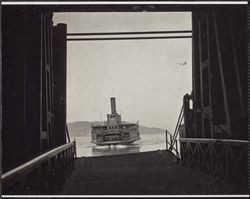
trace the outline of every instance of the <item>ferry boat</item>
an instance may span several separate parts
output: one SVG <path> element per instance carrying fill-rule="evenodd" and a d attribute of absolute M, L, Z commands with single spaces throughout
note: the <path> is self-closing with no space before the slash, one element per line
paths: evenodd
<path fill-rule="evenodd" d="M 107 114 L 107 121 L 102 124 L 96 124 L 92 123 L 91 126 L 91 136 L 92 140 L 91 142 L 96 144 L 97 145 L 118 145 L 116 144 L 126 145 L 130 144 L 138 140 L 140 140 L 140 136 L 139 129 L 138 121 L 135 123 L 122 122 L 121 117 L 121 115 L 116 112 L 116 106 L 115 99 L 116 98 L 112 97 L 110 98 L 111 102 L 111 114 Z"/>

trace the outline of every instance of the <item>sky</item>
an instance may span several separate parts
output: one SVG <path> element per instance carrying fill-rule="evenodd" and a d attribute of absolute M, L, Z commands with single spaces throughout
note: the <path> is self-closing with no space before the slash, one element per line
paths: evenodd
<path fill-rule="evenodd" d="M 166 129 L 173 133 L 182 104 L 183 96 L 187 93 L 191 93 L 192 87 L 192 47 L 190 38 L 184 39 L 135 40 L 95 41 L 68 41 L 67 46 L 67 122 L 82 121 L 95 121 L 106 120 L 106 114 L 111 113 L 110 106 L 110 97 L 115 97 L 117 112 L 121 114 L 122 120 L 130 122 L 135 122 L 139 119 L 139 124 L 150 127 L 156 127 Z M 183 30 L 191 30 L 191 13 L 163 12 L 142 12 L 132 13 L 112 12 L 110 13 L 54 13 L 53 21 L 55 25 L 59 23 L 67 23 L 67 33 L 102 32 L 156 31 Z M 178 63 L 187 62 L 184 66 Z"/>

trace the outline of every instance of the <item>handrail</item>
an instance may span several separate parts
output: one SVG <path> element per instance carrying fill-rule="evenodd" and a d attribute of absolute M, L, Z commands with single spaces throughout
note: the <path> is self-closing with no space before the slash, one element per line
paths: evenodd
<path fill-rule="evenodd" d="M 170 151 L 172 149 L 174 145 L 177 141 L 176 140 L 180 127 L 181 124 L 184 116 L 184 105 L 183 105 L 179 114 L 177 122 L 174 133 L 173 138 L 171 141 L 170 147 Z"/>
<path fill-rule="evenodd" d="M 179 126 L 182 121 L 182 118 L 184 107 L 183 105 L 182 107 L 178 117 L 177 124 L 175 128 L 174 135 L 175 138 L 178 131 Z"/>
<path fill-rule="evenodd" d="M 247 140 L 241 140 L 225 139 L 220 139 L 204 138 L 179 138 L 180 142 L 191 143 L 221 143 L 226 144 L 243 145 L 248 145 L 249 143 L 249 141 Z"/>
<path fill-rule="evenodd" d="M 66 123 L 66 133 L 69 144 L 71 142 L 70 139 L 68 128 L 68 125 Z"/>
<path fill-rule="evenodd" d="M 173 137 L 171 133 L 166 130 L 165 133 L 166 131 L 166 147 L 167 151 L 168 149 L 172 151 L 173 149 L 175 153 L 178 158 L 180 158 L 180 151 L 178 151 L 177 139 L 173 144 L 175 143 L 175 147 L 171 145 L 172 143 Z M 170 143 L 168 140 L 168 134 L 170 138 Z M 168 146 L 168 145 L 170 145 L 169 149 Z"/>
<path fill-rule="evenodd" d="M 14 179 L 15 177 L 15 181 L 20 177 L 26 174 L 32 170 L 36 168 L 36 166 L 37 166 L 45 162 L 58 154 L 63 151 L 72 147 L 75 147 L 75 141 L 73 141 L 73 142 L 65 144 L 49 151 L 19 166 L 7 172 L 2 175 L 2 182 L 5 183 L 6 183 Z"/>

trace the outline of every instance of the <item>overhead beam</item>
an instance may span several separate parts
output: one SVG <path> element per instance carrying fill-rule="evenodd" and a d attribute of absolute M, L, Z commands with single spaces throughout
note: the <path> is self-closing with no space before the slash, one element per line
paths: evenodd
<path fill-rule="evenodd" d="M 118 37 L 102 38 L 67 38 L 67 41 L 90 41 L 111 40 L 139 40 L 156 39 L 179 39 L 188 38 L 192 38 L 192 36 L 160 36 L 158 37 Z"/>
<path fill-rule="evenodd" d="M 178 31 L 145 31 L 129 32 L 105 32 L 89 33 L 67 33 L 67 36 L 87 36 L 104 35 L 125 35 L 142 34 L 165 34 L 176 33 L 174 34 L 179 33 L 192 33 L 192 30 L 178 30 L 180 31 L 176 30 Z"/>

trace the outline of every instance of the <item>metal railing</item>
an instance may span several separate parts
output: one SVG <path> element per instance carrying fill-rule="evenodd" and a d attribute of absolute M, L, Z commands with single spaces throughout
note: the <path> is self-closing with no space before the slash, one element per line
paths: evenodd
<path fill-rule="evenodd" d="M 246 185 L 247 183 L 247 175 L 248 171 L 247 162 L 248 157 L 247 150 L 249 142 L 247 140 L 243 140 L 225 139 L 226 137 L 224 139 L 204 138 L 193 138 L 190 136 L 195 136 L 194 130 L 192 127 L 192 123 L 190 123 L 190 115 L 188 114 L 189 108 L 189 100 L 192 98 L 188 95 L 184 95 L 183 105 L 180 112 L 176 126 L 175 131 L 173 135 L 166 131 L 166 148 L 172 151 L 181 161 L 183 165 L 187 166 L 207 172 L 213 175 L 218 177 L 227 178 L 239 183 Z M 185 122 L 185 127 L 184 131 L 189 131 L 184 134 L 192 138 L 181 138 L 177 139 L 180 129 L 183 118 Z M 225 130 L 215 121 L 208 116 L 203 110 L 201 110 L 204 115 L 212 122 L 213 126 L 218 128 L 225 134 L 226 134 Z"/>
<path fill-rule="evenodd" d="M 175 154 L 178 159 L 180 159 L 180 149 L 177 137 L 179 133 L 180 127 L 182 123 L 184 116 L 184 107 L 183 105 L 179 114 L 177 122 L 173 136 L 170 132 L 169 133 L 166 129 L 165 133 L 166 131 L 166 149 L 171 151 Z"/>
<path fill-rule="evenodd" d="M 165 131 L 166 139 L 166 149 L 172 151 L 179 160 L 180 158 L 180 147 L 178 142 L 179 142 L 175 137 L 175 141 L 173 135 L 169 132 L 167 130 Z"/>
<path fill-rule="evenodd" d="M 69 175 L 73 169 L 74 163 L 74 159 L 76 156 L 76 145 L 74 140 L 73 142 L 65 144 L 49 151 L 7 172 L 2 175 L 2 188 L 3 194 L 11 195 L 14 194 L 28 195 L 37 194 L 52 194 L 56 193 L 61 184 L 62 184 Z"/>
<path fill-rule="evenodd" d="M 184 116 L 184 107 L 183 105 L 179 114 L 177 122 L 173 136 L 171 139 L 170 148 L 171 151 L 173 147 L 176 143 L 177 145 L 177 136 L 179 132 L 181 124 L 183 120 Z"/>
<path fill-rule="evenodd" d="M 245 140 L 240 140 L 218 139 L 210 139 L 202 138 L 204 139 L 196 138 L 179 138 L 180 142 L 181 160 L 182 164 L 194 168 L 199 169 L 206 172 L 210 173 L 216 176 L 225 177 L 244 184 L 247 184 L 247 175 L 248 171 L 247 166 L 247 149 L 249 142 Z"/>

